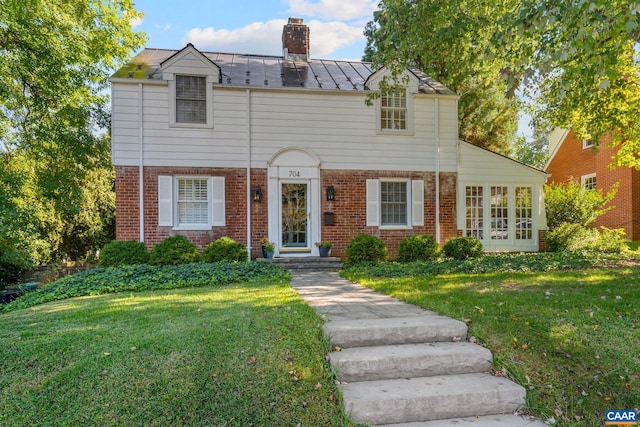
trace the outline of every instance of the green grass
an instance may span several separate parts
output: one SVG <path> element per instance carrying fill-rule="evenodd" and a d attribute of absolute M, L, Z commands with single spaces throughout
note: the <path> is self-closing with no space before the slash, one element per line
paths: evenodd
<path fill-rule="evenodd" d="M 505 272 L 485 272 L 481 274 L 455 273 L 412 275 L 401 277 L 375 277 L 381 269 L 367 266 L 348 270 L 346 276 L 376 290 L 409 302 L 464 321 L 470 326 L 469 334 L 493 351 L 497 371 L 511 377 L 527 388 L 530 411 L 544 419 L 555 418 L 557 426 L 599 426 L 603 424 L 605 410 L 637 408 L 640 397 L 640 335 L 638 331 L 640 314 L 640 267 L 593 268 L 569 271 Z"/>
<path fill-rule="evenodd" d="M 242 284 L 81 297 L 39 305 L 0 315 L 0 360 L 4 361 L 0 381 L 0 425 L 25 426 L 39 425 L 162 426 L 337 426 L 350 425 L 341 408 L 337 387 L 333 382 L 325 356 L 329 346 L 321 334 L 321 320 L 283 280 L 263 284 Z"/>

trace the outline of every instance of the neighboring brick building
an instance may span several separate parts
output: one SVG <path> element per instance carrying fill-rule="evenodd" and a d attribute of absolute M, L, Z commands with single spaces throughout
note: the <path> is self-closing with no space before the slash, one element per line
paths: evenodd
<path fill-rule="evenodd" d="M 607 146 L 607 139 L 595 148 L 590 142 L 576 138 L 575 132 L 558 129 L 551 134 L 549 143 L 550 157 L 546 169 L 549 174 L 549 182 L 566 182 L 572 180 L 584 183 L 587 187 L 601 189 L 606 194 L 617 182 L 619 186 L 615 197 L 607 206 L 615 207 L 597 219 L 594 226 L 598 227 L 603 226 L 609 228 L 624 228 L 627 238 L 634 240 L 640 240 L 640 171 L 626 167 L 610 169 L 613 156 L 617 153 L 617 148 Z"/>
<path fill-rule="evenodd" d="M 300 19 L 290 19 L 283 29 L 283 57 L 203 52 L 189 44 L 182 50 L 145 49 L 112 76 L 112 153 L 116 171 L 117 239 L 143 241 L 150 247 L 173 234 L 184 234 L 201 247 L 224 235 L 246 244 L 254 257 L 259 255 L 259 240 L 265 237 L 276 243 L 277 257 L 318 255 L 314 243 L 325 239 L 333 243 L 333 255 L 344 256 L 347 243 L 358 234 L 367 233 L 382 238 L 394 258 L 401 238 L 419 234 L 433 235 L 440 243 L 461 234 L 481 238 L 486 250 L 538 250 L 540 232 L 546 228 L 542 191 L 546 173 L 458 140 L 458 95 L 415 68 L 405 70 L 402 90 L 380 97 L 367 106 L 367 97 L 389 73 L 385 68 L 374 70 L 369 62 L 310 59 L 309 54 L 309 30 Z"/>

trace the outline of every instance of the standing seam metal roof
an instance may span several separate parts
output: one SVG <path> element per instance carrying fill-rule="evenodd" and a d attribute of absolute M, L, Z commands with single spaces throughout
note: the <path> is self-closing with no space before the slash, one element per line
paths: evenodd
<path fill-rule="evenodd" d="M 289 60 L 277 56 L 208 52 L 200 52 L 207 58 L 220 67 L 222 74 L 221 85 L 275 87 L 290 87 L 352 91 L 367 91 L 365 84 L 368 77 L 376 71 L 369 62 L 320 59 L 312 59 L 307 62 Z M 147 48 L 133 58 L 111 77 L 137 79 L 162 80 L 161 64 L 180 51 L 172 50 Z M 408 68 L 419 80 L 420 93 L 454 95 L 453 92 L 415 67 Z"/>

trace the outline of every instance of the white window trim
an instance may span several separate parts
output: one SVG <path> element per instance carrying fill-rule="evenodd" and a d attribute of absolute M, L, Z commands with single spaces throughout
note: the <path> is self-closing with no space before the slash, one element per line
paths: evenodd
<path fill-rule="evenodd" d="M 593 141 L 594 140 L 588 139 L 590 140 L 584 139 L 582 141 L 582 148 L 585 149 L 593 147 L 595 145 Z"/>
<path fill-rule="evenodd" d="M 173 230 L 180 231 L 192 230 L 197 231 L 210 230 L 216 226 L 226 226 L 225 201 L 225 178 L 212 176 L 198 175 L 176 175 L 174 176 L 158 176 L 158 225 L 172 227 Z M 207 179 L 208 224 L 178 224 L 178 179 Z"/>
<path fill-rule="evenodd" d="M 169 103 L 169 127 L 174 128 L 191 128 L 202 129 L 213 128 L 213 91 L 210 76 L 199 74 L 194 74 L 180 73 L 179 75 L 183 76 L 204 77 L 206 80 L 206 123 L 184 123 L 176 121 L 176 83 L 175 74 L 171 73 L 168 73 L 163 76 L 168 79 Z"/>
<path fill-rule="evenodd" d="M 383 230 L 409 230 L 415 227 L 424 226 L 424 180 L 414 180 L 403 178 L 381 178 L 375 179 L 367 180 L 366 185 L 367 219 L 367 226 L 373 226 Z M 402 182 L 406 183 L 407 198 L 406 205 L 407 213 L 406 211 L 407 225 L 382 225 L 381 182 Z M 417 211 L 419 204 L 423 211 Z"/>
<path fill-rule="evenodd" d="M 527 245 L 531 243 L 537 243 L 537 221 L 536 212 L 537 206 L 535 185 L 531 183 L 503 183 L 499 182 L 491 183 L 463 182 L 461 186 L 461 193 L 458 199 L 458 203 L 460 203 L 463 220 L 457 224 L 465 237 L 468 230 L 466 226 L 466 187 L 483 187 L 483 215 L 480 219 L 483 224 L 482 232 L 483 236 L 481 240 L 484 246 L 489 248 L 502 245 L 517 246 Z M 507 204 L 508 237 L 505 239 L 491 239 L 491 222 L 493 218 L 491 216 L 491 187 L 507 187 L 508 206 Z M 531 239 L 516 239 L 515 227 L 516 225 L 516 206 L 515 189 L 518 187 L 525 187 L 531 189 L 532 204 L 531 219 L 532 227 Z"/>
<path fill-rule="evenodd" d="M 586 174 L 581 176 L 580 179 L 581 185 L 585 186 L 586 185 L 586 181 L 591 178 L 596 178 L 596 184 L 594 188 L 594 189 L 597 188 L 597 180 L 596 173 L 589 173 L 591 174 Z"/>
<path fill-rule="evenodd" d="M 376 116 L 376 130 L 377 134 L 382 135 L 414 136 L 414 94 L 409 91 L 409 88 L 402 88 L 405 90 L 406 102 L 406 129 L 383 129 L 381 121 L 381 112 L 382 106 L 381 97 L 378 97 L 375 102 Z"/>

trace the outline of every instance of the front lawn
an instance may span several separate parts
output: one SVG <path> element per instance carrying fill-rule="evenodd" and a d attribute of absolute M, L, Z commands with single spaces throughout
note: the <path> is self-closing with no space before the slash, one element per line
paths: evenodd
<path fill-rule="evenodd" d="M 41 425 L 160 426 L 337 426 L 350 425 L 342 411 L 337 386 L 333 383 L 325 357 L 329 345 L 322 336 L 320 318 L 283 279 L 266 283 L 246 283 L 171 290 L 131 292 L 66 299 L 0 315 L 0 359 L 4 363 L 0 378 L 0 425 L 23 426 Z"/>
<path fill-rule="evenodd" d="M 636 409 L 640 400 L 640 335 L 637 328 L 640 315 L 640 268 L 632 265 L 625 266 L 549 271 L 538 261 L 548 256 L 549 263 L 555 256 L 546 254 L 526 256 L 531 262 L 517 262 L 518 256 L 490 255 L 483 260 L 469 261 L 483 273 L 440 272 L 424 273 L 434 267 L 419 263 L 402 266 L 393 262 L 386 265 L 351 267 L 343 275 L 381 292 L 466 322 L 469 326 L 469 336 L 493 350 L 498 373 L 512 377 L 528 389 L 528 403 L 532 412 L 546 420 L 554 419 L 559 426 L 599 426 L 603 424 L 605 409 Z M 486 266 L 496 264 L 493 270 Z"/>

